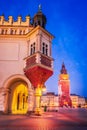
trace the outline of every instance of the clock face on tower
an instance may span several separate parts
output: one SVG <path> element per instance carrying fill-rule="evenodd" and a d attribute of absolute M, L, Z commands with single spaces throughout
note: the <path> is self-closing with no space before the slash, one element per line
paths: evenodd
<path fill-rule="evenodd" d="M 62 80 L 68 80 L 69 79 L 69 75 L 67 74 L 60 74 L 59 79 Z"/>

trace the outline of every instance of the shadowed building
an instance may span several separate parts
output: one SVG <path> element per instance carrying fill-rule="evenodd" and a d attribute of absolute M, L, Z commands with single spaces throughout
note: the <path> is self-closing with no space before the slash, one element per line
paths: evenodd
<path fill-rule="evenodd" d="M 72 104 L 70 96 L 70 85 L 69 74 L 68 74 L 64 64 L 63 62 L 62 67 L 59 75 L 58 84 L 58 88 L 59 102 L 59 106 L 61 107 L 66 106 L 70 106 L 71 108 Z"/>

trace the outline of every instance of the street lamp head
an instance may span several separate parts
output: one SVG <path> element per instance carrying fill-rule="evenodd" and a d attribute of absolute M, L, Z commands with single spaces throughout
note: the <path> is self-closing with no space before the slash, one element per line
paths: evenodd
<path fill-rule="evenodd" d="M 44 84 L 42 87 L 42 91 L 45 92 L 46 90 L 46 86 Z"/>

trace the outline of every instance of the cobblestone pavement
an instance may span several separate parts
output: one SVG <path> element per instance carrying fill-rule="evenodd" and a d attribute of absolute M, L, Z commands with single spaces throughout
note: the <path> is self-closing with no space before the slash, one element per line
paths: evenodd
<path fill-rule="evenodd" d="M 70 109 L 66 108 L 62 109 L 60 108 L 58 112 L 46 112 L 40 116 L 36 116 L 32 114 L 33 115 L 0 115 L 0 130 L 72 130 L 76 129 L 81 130 L 87 130 L 87 109 Z"/>

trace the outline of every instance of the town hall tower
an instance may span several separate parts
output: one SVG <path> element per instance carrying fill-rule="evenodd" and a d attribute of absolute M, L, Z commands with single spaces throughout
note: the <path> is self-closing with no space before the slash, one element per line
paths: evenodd
<path fill-rule="evenodd" d="M 69 73 L 68 75 L 67 71 L 65 67 L 65 65 L 63 62 L 62 66 L 59 77 L 58 82 L 58 86 L 59 100 L 59 105 L 60 107 L 67 106 L 67 107 L 70 106 L 71 108 L 72 105 L 70 97 L 70 86 Z"/>

